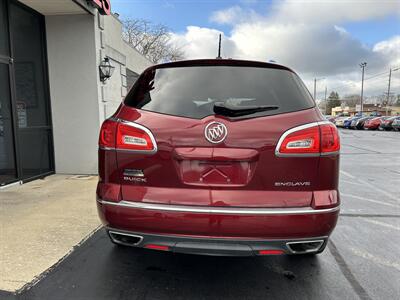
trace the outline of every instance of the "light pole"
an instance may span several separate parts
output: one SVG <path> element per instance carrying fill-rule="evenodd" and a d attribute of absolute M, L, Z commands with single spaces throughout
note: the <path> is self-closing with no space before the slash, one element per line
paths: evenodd
<path fill-rule="evenodd" d="M 400 69 L 400 67 L 394 69 L 390 68 L 388 84 L 387 96 L 386 103 L 386 116 L 388 113 L 388 106 L 390 98 L 391 81 L 392 72 L 396 71 Z"/>
<path fill-rule="evenodd" d="M 316 85 L 317 81 L 325 79 L 326 78 L 314 78 L 314 100 L 316 100 Z"/>
<path fill-rule="evenodd" d="M 324 99 L 325 103 L 325 115 L 327 115 L 327 86 L 325 86 L 325 95 Z"/>
<path fill-rule="evenodd" d="M 364 62 L 360 64 L 360 66 L 362 69 L 362 78 L 361 93 L 361 97 L 360 102 L 361 100 L 360 107 L 360 112 L 362 115 L 363 111 L 363 94 L 364 78 L 364 74 L 365 68 L 367 64 L 368 63 Z"/>

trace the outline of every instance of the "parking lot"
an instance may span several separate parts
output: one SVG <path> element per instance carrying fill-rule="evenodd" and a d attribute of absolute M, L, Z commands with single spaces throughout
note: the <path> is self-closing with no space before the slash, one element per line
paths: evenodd
<path fill-rule="evenodd" d="M 388 132 L 341 130 L 342 148 L 340 182 L 342 205 L 339 222 L 324 253 L 318 256 L 278 256 L 247 258 L 214 257 L 183 255 L 146 250 L 113 247 L 102 229 L 77 247 L 67 258 L 44 274 L 39 282 L 33 286 L 27 286 L 18 296 L 1 291 L 0 298 L 9 299 L 223 299 L 367 299 L 400 299 L 400 132 Z"/>

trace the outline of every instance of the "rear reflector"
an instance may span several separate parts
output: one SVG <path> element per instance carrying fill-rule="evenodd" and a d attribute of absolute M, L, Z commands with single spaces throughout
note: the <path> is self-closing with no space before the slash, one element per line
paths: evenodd
<path fill-rule="evenodd" d="M 100 132 L 99 141 L 99 148 L 112 149 L 143 152 L 156 152 L 156 145 L 155 140 L 150 130 L 143 126 L 132 122 L 129 122 L 118 120 L 109 119 L 103 122 Z"/>
<path fill-rule="evenodd" d="M 144 246 L 144 248 L 156 250 L 165 251 L 169 251 L 169 246 L 162 245 L 152 244 L 148 244 Z"/>
<path fill-rule="evenodd" d="M 260 255 L 280 255 L 284 254 L 284 251 L 282 250 L 259 250 L 258 253 Z"/>
<path fill-rule="evenodd" d="M 276 153 L 279 156 L 301 155 L 302 156 L 335 153 L 340 150 L 340 144 L 339 135 L 336 126 L 330 122 L 316 123 L 308 124 L 293 128 L 285 132 L 280 139 L 277 146 Z"/>
<path fill-rule="evenodd" d="M 327 208 L 334 207 L 339 205 L 339 196 L 337 191 L 335 190 L 323 190 L 321 191 L 315 191 L 313 192 L 313 196 L 312 207 L 315 209 L 322 209 Z"/>

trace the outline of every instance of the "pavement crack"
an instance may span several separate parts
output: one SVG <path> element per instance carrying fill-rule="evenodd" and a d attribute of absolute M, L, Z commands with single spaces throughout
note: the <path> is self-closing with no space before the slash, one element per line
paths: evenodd
<path fill-rule="evenodd" d="M 367 291 L 361 286 L 361 285 L 355 277 L 344 259 L 340 253 L 332 240 L 329 240 L 328 247 L 329 250 L 333 256 L 339 267 L 342 273 L 350 284 L 355 292 L 359 297 L 360 299 L 371 300 L 373 299 L 368 295 Z"/>
<path fill-rule="evenodd" d="M 364 151 L 368 151 L 371 155 L 372 153 L 375 154 L 381 154 L 381 152 L 377 151 L 364 148 L 355 146 L 353 145 L 342 143 L 344 145 L 355 148 L 356 149 Z"/>

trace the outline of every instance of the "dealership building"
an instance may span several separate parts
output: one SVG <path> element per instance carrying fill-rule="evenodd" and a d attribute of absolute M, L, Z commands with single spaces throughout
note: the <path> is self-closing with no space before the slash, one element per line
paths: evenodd
<path fill-rule="evenodd" d="M 129 88 L 144 69 L 152 64 L 122 39 L 122 25 L 116 14 L 112 14 L 109 0 L 0 0 L 0 185 L 35 179 L 54 173 L 69 174 L 97 174 L 97 149 L 98 131 L 104 119 L 113 114 Z"/>

